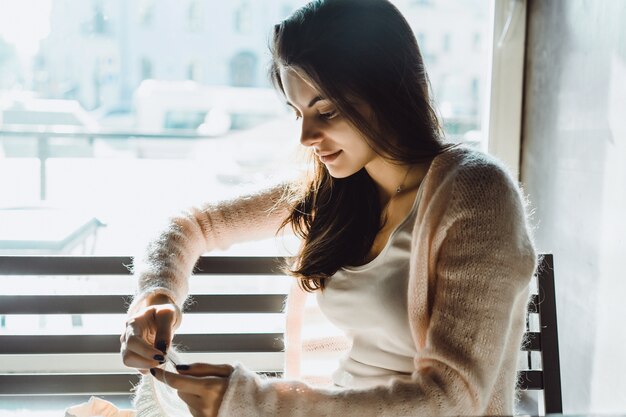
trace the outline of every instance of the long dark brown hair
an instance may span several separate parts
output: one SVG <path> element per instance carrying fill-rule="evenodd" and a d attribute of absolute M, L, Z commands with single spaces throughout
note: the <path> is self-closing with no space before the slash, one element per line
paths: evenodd
<path fill-rule="evenodd" d="M 430 99 L 430 85 L 418 45 L 410 26 L 396 7 L 386 0 L 317 0 L 309 3 L 275 26 L 270 45 L 272 60 L 269 73 L 275 87 L 285 95 L 280 73 L 280 67 L 292 68 L 305 75 L 326 99 L 333 103 L 341 115 L 357 129 L 375 152 L 398 164 L 413 164 L 430 160 L 450 146 L 444 143 L 441 126 Z M 312 173 L 300 188 L 294 188 L 288 197 L 292 203 L 292 210 L 282 226 L 290 224 L 303 243 L 293 266 L 286 272 L 300 279 L 301 286 L 308 291 L 324 288 L 325 280 L 343 266 L 356 265 L 364 260 L 381 228 L 381 209 L 376 185 L 364 168 L 347 178 L 333 178 L 319 159 L 315 159 Z M 375 120 L 369 120 L 350 103 L 354 97 L 370 105 Z"/>

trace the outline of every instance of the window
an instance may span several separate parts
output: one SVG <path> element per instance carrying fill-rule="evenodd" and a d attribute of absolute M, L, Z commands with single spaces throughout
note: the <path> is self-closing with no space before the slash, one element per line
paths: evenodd
<path fill-rule="evenodd" d="M 154 21 L 155 11 L 156 3 L 155 5 L 155 0 L 138 0 L 137 5 L 137 12 L 139 25 L 144 28 L 148 28 L 152 27 Z"/>
<path fill-rule="evenodd" d="M 43 0 L 40 8 L 23 12 L 21 21 L 34 23 L 28 30 L 6 24 L 7 8 L 0 2 L 0 130 L 21 127 L 23 135 L 0 135 L 0 177 L 13 179 L 0 182 L 0 216 L 19 218 L 27 226 L 55 218 L 55 241 L 50 243 L 38 227 L 31 227 L 33 247 L 25 249 L 0 236 L 0 253 L 30 253 L 124 255 L 134 253 L 150 238 L 154 225 L 189 204 L 225 199 L 295 175 L 303 168 L 296 156 L 299 146 L 297 126 L 266 78 L 267 39 L 271 26 L 307 1 L 303 0 L 214 2 L 193 0 L 183 2 L 131 1 L 92 1 L 85 7 L 73 7 L 71 2 Z M 489 85 L 487 42 L 491 26 L 488 2 L 460 0 L 399 0 L 395 2 L 414 30 L 429 74 L 436 103 L 449 139 L 482 147 L 486 140 L 484 87 Z M 269 240 L 235 246 L 227 253 L 239 255 L 284 254 L 298 245 Z M 89 318 L 65 317 L 62 325 L 74 328 L 93 325 Z M 0 327 L 16 326 L 12 318 L 0 317 Z M 94 280 L 81 283 L 96 292 L 102 290 Z M 71 22 L 88 22 L 89 31 L 75 25 Z M 43 209 L 56 206 L 61 212 L 52 214 Z M 27 325 L 37 330 L 41 324 L 37 320 Z M 10 7 L 21 8 L 19 0 L 13 0 Z M 21 216 L 8 209 L 21 207 Z M 69 279 L 66 288 L 71 291 L 74 280 Z M 33 69 L 20 63 L 36 63 Z M 92 131 L 115 132 L 92 135 Z"/>
<path fill-rule="evenodd" d="M 242 34 L 249 34 L 252 29 L 252 13 L 250 4 L 246 0 L 235 9 L 234 15 L 234 22 L 235 32 Z M 286 6 L 285 8 L 284 5 L 282 10 L 286 10 Z"/>
<path fill-rule="evenodd" d="M 153 68 L 152 61 L 148 58 L 143 58 L 141 59 L 140 64 L 140 76 L 142 80 L 149 79 L 153 77 Z"/>
<path fill-rule="evenodd" d="M 415 32 L 431 83 L 438 110 L 442 117 L 447 138 L 456 142 L 466 142 L 477 146 L 486 141 L 482 124 L 485 114 L 480 95 L 473 94 L 470 79 L 483 79 L 487 77 L 487 63 L 488 55 L 486 50 L 477 51 L 467 45 L 477 33 L 487 34 L 490 28 L 488 23 L 489 15 L 488 3 L 475 1 L 405 2 L 396 2 L 396 4 Z"/>
<path fill-rule="evenodd" d="M 93 15 L 90 27 L 91 32 L 95 34 L 103 35 L 108 33 L 110 29 L 110 24 L 108 16 L 105 14 L 104 7 L 102 1 L 98 0 L 93 3 Z"/>
<path fill-rule="evenodd" d="M 247 51 L 235 54 L 230 63 L 231 85 L 235 86 L 246 87 L 255 86 L 257 59 L 254 53 Z"/>
<path fill-rule="evenodd" d="M 266 77 L 267 51 L 266 39 L 273 24 L 303 4 L 305 0 L 260 1 L 243 0 L 216 4 L 198 0 L 158 3 L 154 0 L 113 3 L 93 0 L 88 7 L 72 8 L 70 2 L 55 2 L 54 13 L 47 11 L 51 31 L 40 35 L 39 49 L 34 54 L 37 68 L 20 70 L 16 36 L 8 38 L 0 49 L 2 87 L 8 90 L 21 81 L 41 100 L 65 100 L 93 119 L 83 125 L 129 133 L 124 139 L 105 137 L 48 138 L 45 145 L 36 138 L 0 138 L 0 154 L 5 156 L 0 175 L 16 178 L 17 185 L 0 184 L 0 193 L 8 204 L 29 196 L 57 202 L 63 206 L 79 206 L 106 221 L 108 227 L 99 229 L 94 253 L 126 253 L 144 238 L 139 232 L 129 239 L 126 231 L 138 227 L 121 205 L 135 212 L 147 210 L 154 215 L 178 208 L 199 196 L 197 189 L 207 189 L 202 199 L 221 199 L 279 175 L 290 175 L 296 167 L 291 156 L 299 147 L 293 123 Z M 451 0 L 439 2 L 396 1 L 415 33 L 427 66 L 438 111 L 443 117 L 449 139 L 477 143 L 477 137 L 484 141 L 482 91 L 486 78 L 487 58 L 483 40 L 489 38 L 488 2 Z M 156 133 L 173 131 L 198 132 L 199 138 L 139 139 L 131 135 L 136 130 Z M 93 21 L 94 31 L 111 33 L 105 40 L 72 28 L 71 21 Z M 47 113 L 60 108 L 58 104 L 41 104 Z M 29 110 L 33 120 L 60 120 L 58 116 L 46 119 Z M 80 53 L 67 54 L 68 44 L 76 45 Z M 181 16 L 187 23 L 178 25 L 171 20 Z M 148 38 L 142 29 L 147 27 L 152 31 Z M 264 13 L 255 13 L 256 6 L 264 8 Z M 36 81 L 29 71 L 38 73 Z M 22 97 L 22 103 L 32 99 Z"/>
<path fill-rule="evenodd" d="M 199 82 L 203 81 L 202 80 L 202 63 L 197 60 L 193 60 L 188 64 L 187 71 L 187 79 Z"/>
<path fill-rule="evenodd" d="M 204 20 L 203 9 L 203 3 L 199 0 L 190 0 L 187 9 L 187 28 L 189 32 L 198 32 L 202 31 L 203 27 Z"/>

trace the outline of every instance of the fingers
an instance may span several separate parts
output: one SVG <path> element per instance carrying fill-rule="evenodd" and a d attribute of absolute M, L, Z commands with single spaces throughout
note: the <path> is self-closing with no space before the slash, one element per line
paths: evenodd
<path fill-rule="evenodd" d="M 163 356 L 166 354 L 172 339 L 172 333 L 176 318 L 176 311 L 169 305 L 154 306 L 156 307 L 153 311 L 153 319 L 156 327 L 155 348 L 162 352 Z"/>
<path fill-rule="evenodd" d="M 143 357 L 134 352 L 126 351 L 123 356 L 123 363 L 128 367 L 134 368 L 142 370 L 146 370 L 160 365 L 161 362 L 154 359 L 150 360 Z"/>
<path fill-rule="evenodd" d="M 216 389 L 221 391 L 225 382 L 222 378 L 214 378 L 210 377 L 198 378 L 194 376 L 172 373 L 159 368 L 151 368 L 150 371 L 155 378 L 180 392 L 188 394 L 193 394 L 201 396 L 205 394 L 207 390 Z"/>
<path fill-rule="evenodd" d="M 194 373 L 198 375 L 188 375 L 172 373 L 158 368 L 151 368 L 149 372 L 158 380 L 177 390 L 177 394 L 187 405 L 191 413 L 195 417 L 216 417 L 225 393 L 229 384 L 229 376 L 233 368 L 229 365 L 214 365 L 198 363 L 187 366 L 186 371 Z M 214 376 L 216 374 L 226 375 L 226 377 Z"/>
<path fill-rule="evenodd" d="M 172 333 L 171 323 L 176 317 L 176 311 L 174 306 L 162 305 L 149 307 L 129 319 L 126 324 L 126 330 L 120 338 L 123 363 L 127 366 L 142 369 L 147 369 L 157 366 L 165 361 L 165 352 L 171 343 Z"/>
<path fill-rule="evenodd" d="M 200 377 L 205 376 L 228 377 L 232 374 L 234 368 L 230 365 L 226 364 L 219 365 L 203 363 L 194 363 L 189 365 L 177 365 L 176 367 L 177 371 L 181 374 L 195 376 Z"/>
<path fill-rule="evenodd" d="M 137 336 L 130 336 L 125 343 L 125 349 L 130 352 L 133 352 L 142 357 L 146 359 L 151 361 L 164 362 L 165 359 L 163 353 L 144 340 Z"/>

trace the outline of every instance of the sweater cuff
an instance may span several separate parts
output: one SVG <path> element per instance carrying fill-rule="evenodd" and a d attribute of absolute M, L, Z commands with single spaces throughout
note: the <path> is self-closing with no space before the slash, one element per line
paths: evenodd
<path fill-rule="evenodd" d="M 139 293 L 135 295 L 132 302 L 127 310 L 127 314 L 130 315 L 134 314 L 139 308 L 141 304 L 147 297 L 159 295 L 164 295 L 170 298 L 174 304 L 177 308 L 178 320 L 182 314 L 182 302 L 180 305 L 176 298 L 174 292 L 167 288 L 161 287 L 154 287 L 146 289 Z"/>

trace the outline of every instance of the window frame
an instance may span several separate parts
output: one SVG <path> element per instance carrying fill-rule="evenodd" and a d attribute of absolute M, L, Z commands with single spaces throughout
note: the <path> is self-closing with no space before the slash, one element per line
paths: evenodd
<path fill-rule="evenodd" d="M 520 164 L 523 102 L 527 4 L 527 0 L 492 0 L 490 10 L 490 20 L 493 24 L 490 38 L 489 65 L 487 81 L 486 103 L 487 107 L 482 125 L 486 128 L 486 141 L 483 141 L 483 150 L 503 161 L 510 170 L 515 179 L 520 180 Z"/>

